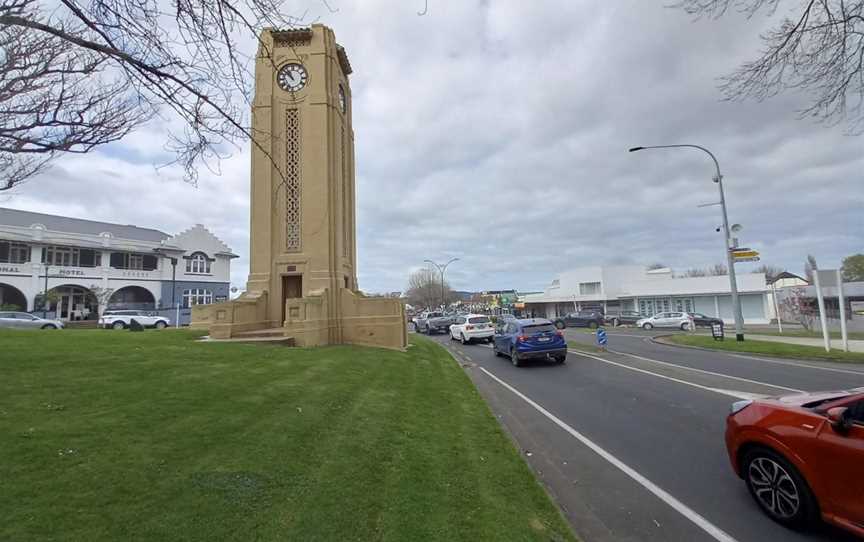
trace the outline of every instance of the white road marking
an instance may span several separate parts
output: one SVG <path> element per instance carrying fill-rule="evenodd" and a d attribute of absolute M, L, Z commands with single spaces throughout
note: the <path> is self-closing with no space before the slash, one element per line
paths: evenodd
<path fill-rule="evenodd" d="M 776 388 L 798 393 L 804 393 L 804 390 L 787 387 L 754 380 L 696 368 L 658 360 L 624 352 L 612 350 L 607 350 L 611 353 L 623 355 L 638 359 L 672 367 L 689 370 L 695 372 L 737 380 L 759 385 Z"/>
<path fill-rule="evenodd" d="M 864 371 L 859 371 L 819 366 L 804 363 L 796 362 L 775 360 L 756 357 L 732 353 L 729 353 L 730 356 L 745 359 L 750 359 L 775 364 L 801 367 L 826 371 L 858 375 L 864 377 Z M 726 352 L 719 351 L 722 353 L 728 353 Z"/>
<path fill-rule="evenodd" d="M 632 479 L 696 525 L 716 540 L 720 542 L 738 542 L 734 538 L 689 507 L 630 467 L 529 398 L 489 371 L 480 366 L 481 370 L 504 387 L 525 401 L 539 412 L 608 462 L 623 472 Z"/>
<path fill-rule="evenodd" d="M 704 390 L 740 399 L 753 399 L 754 394 L 736 391 L 709 387 L 680 379 L 668 376 L 616 362 L 602 358 L 577 350 L 567 350 L 570 352 L 585 356 L 602 362 L 620 367 L 625 369 L 650 375 L 659 378 L 664 379 Z M 758 397 L 765 397 L 764 395 Z"/>

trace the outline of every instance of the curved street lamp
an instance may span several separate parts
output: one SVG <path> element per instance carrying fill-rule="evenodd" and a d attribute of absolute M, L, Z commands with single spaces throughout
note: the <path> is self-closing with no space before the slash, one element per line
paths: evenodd
<path fill-rule="evenodd" d="M 744 341 L 742 312 L 738 294 L 736 277 L 732 253 L 731 238 L 721 174 L 719 163 L 715 156 L 707 149 L 701 146 L 693 144 L 675 144 L 673 145 L 639 146 L 630 148 L 627 152 L 633 152 L 650 149 L 683 148 L 694 148 L 702 151 L 710 156 L 716 168 L 716 174 L 713 180 L 718 184 L 720 195 L 720 204 L 722 211 L 722 217 L 725 242 L 725 253 L 727 261 L 736 333 L 736 341 Z"/>
<path fill-rule="evenodd" d="M 433 265 L 437 268 L 440 273 L 441 277 L 441 287 L 442 309 L 446 309 L 445 293 L 444 278 L 444 274 L 448 266 L 452 263 L 459 260 L 459 258 L 452 258 L 443 265 L 443 266 L 433 261 L 428 259 L 424 260 L 424 262 L 429 263 Z"/>

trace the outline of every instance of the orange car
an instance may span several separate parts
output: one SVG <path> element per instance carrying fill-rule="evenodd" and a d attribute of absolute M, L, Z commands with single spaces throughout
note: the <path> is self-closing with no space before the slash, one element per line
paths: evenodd
<path fill-rule="evenodd" d="M 745 481 L 752 496 L 766 514 L 781 524 L 795 528 L 805 527 L 819 518 L 864 537 L 864 387 L 848 391 L 808 393 L 772 398 L 735 402 L 728 417 L 725 438 L 730 459 L 735 472 Z"/>

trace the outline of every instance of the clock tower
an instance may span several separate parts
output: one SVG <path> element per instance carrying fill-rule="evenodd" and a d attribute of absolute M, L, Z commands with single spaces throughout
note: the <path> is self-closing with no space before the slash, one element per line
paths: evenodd
<path fill-rule="evenodd" d="M 317 24 L 309 28 L 285 30 L 266 29 L 260 37 L 255 73 L 255 92 L 252 110 L 251 218 L 250 223 L 250 271 L 245 294 L 229 303 L 194 308 L 193 323 L 209 325 L 212 337 L 225 338 L 284 334 L 300 345 L 353 343 L 402 348 L 407 344 L 403 306 L 398 300 L 366 298 L 358 291 L 356 261 L 354 133 L 349 75 L 353 72 L 346 53 L 329 27 Z"/>

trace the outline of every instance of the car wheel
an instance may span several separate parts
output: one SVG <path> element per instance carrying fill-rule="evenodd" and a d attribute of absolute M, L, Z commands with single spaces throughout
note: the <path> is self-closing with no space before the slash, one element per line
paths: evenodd
<path fill-rule="evenodd" d="M 493 338 L 489 337 L 491 338 L 486 339 L 487 344 L 493 344 L 494 342 Z"/>
<path fill-rule="evenodd" d="M 616 318 L 615 317 L 612 321 L 612 327 L 618 327 L 619 323 L 619 320 Z"/>
<path fill-rule="evenodd" d="M 555 362 L 558 364 L 562 364 L 565 363 L 566 359 L 566 355 L 564 356 L 559 356 L 555 358 Z"/>
<path fill-rule="evenodd" d="M 519 357 L 516 349 L 515 347 L 511 349 L 510 353 L 510 357 L 512 362 L 514 366 L 519 367 L 521 366 L 522 362 Z"/>
<path fill-rule="evenodd" d="M 501 357 L 502 355 L 502 353 L 498 351 L 493 342 L 493 346 L 492 346 L 495 357 Z"/>
<path fill-rule="evenodd" d="M 560 330 L 565 328 L 566 326 L 564 322 L 562 321 L 556 321 L 555 323 L 555 327 Z"/>
<path fill-rule="evenodd" d="M 167 327 L 167 326 L 166 322 L 162 321 L 157 321 L 155 325 L 155 328 L 158 329 L 163 329 Z"/>
<path fill-rule="evenodd" d="M 641 327 L 645 330 L 650 330 L 654 327 L 652 324 L 648 323 L 644 323 Z"/>
<path fill-rule="evenodd" d="M 42 326 L 41 329 L 45 329 L 54 330 L 58 329 L 56 325 L 52 324 L 46 324 Z"/>
<path fill-rule="evenodd" d="M 116 330 L 121 330 L 125 328 L 125 324 L 121 321 L 117 321 L 112 324 L 112 328 Z"/>
<path fill-rule="evenodd" d="M 598 326 L 599 325 L 595 322 L 593 321 L 588 324 L 589 329 L 596 329 Z"/>
<path fill-rule="evenodd" d="M 814 522 L 818 516 L 818 506 L 807 483 L 793 465 L 780 455 L 768 449 L 757 448 L 746 453 L 742 465 L 742 471 L 749 491 L 764 512 L 776 522 L 792 528 L 802 528 Z"/>
<path fill-rule="evenodd" d="M 456 337 L 454 336 L 452 331 L 449 332 L 449 337 L 451 341 L 456 340 Z"/>
<path fill-rule="evenodd" d="M 462 345 L 466 345 L 469 344 L 470 341 L 466 338 L 464 334 L 461 334 L 461 343 Z"/>

